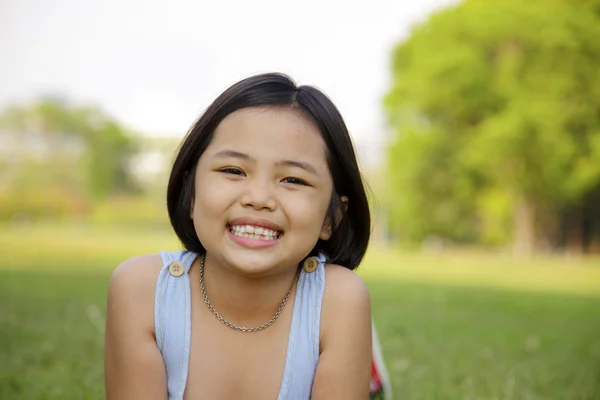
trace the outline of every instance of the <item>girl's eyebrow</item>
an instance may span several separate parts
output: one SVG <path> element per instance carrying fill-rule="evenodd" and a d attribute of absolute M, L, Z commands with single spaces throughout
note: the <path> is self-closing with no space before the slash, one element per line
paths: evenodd
<path fill-rule="evenodd" d="M 291 160 L 282 160 L 277 162 L 276 161 L 276 165 L 281 166 L 286 166 L 299 168 L 304 170 L 307 172 L 312 174 L 316 176 L 320 176 L 316 170 L 310 163 Z"/>
<path fill-rule="evenodd" d="M 227 150 L 222 150 L 215 154 L 213 158 L 236 158 L 246 160 L 253 160 L 253 158 L 246 154 L 232 150 L 225 149 Z"/>
<path fill-rule="evenodd" d="M 319 176 L 317 169 L 310 164 L 311 163 L 292 160 L 280 160 L 275 163 L 275 165 L 280 166 L 296 167 L 305 170 L 305 171 L 314 175 Z M 256 161 L 254 158 L 247 154 L 232 150 L 226 149 L 220 151 L 214 155 L 214 158 L 235 158 L 244 160 L 249 161 Z"/>

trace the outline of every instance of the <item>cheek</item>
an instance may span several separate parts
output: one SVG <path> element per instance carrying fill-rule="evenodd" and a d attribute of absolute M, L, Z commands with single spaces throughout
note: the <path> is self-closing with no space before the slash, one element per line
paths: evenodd
<path fill-rule="evenodd" d="M 321 196 L 307 196 L 305 197 L 290 199 L 286 204 L 286 212 L 296 227 L 311 231 L 316 233 L 320 232 L 329 206 L 329 197 Z"/>
<path fill-rule="evenodd" d="M 192 217 L 197 237 L 205 247 L 212 248 L 220 233 L 224 232 L 226 222 L 229 208 L 231 204 L 230 198 L 225 198 L 226 191 L 218 190 L 219 188 L 205 183 L 205 185 L 198 185 L 195 195 L 194 207 Z"/>
<path fill-rule="evenodd" d="M 196 181 L 194 200 L 194 218 L 204 218 L 209 219 L 223 212 L 231 203 L 231 201 L 235 194 L 233 188 L 225 184 L 221 181 L 209 178 L 204 178 L 204 179 Z"/>

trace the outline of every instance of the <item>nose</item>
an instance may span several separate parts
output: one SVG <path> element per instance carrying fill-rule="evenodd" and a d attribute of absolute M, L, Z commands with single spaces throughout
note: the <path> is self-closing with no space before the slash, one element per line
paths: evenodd
<path fill-rule="evenodd" d="M 257 210 L 265 210 L 272 211 L 276 209 L 277 203 L 275 198 L 273 185 L 268 178 L 255 177 L 254 178 L 248 179 L 246 185 L 245 189 L 241 198 L 241 203 L 243 207 L 253 208 Z"/>

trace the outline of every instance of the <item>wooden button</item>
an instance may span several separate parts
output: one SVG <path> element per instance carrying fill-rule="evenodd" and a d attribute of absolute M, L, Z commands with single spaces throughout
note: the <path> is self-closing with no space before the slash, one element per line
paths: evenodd
<path fill-rule="evenodd" d="M 305 272 L 310 273 L 315 271 L 318 265 L 318 260 L 314 257 L 310 257 L 305 260 L 303 264 L 303 268 Z"/>
<path fill-rule="evenodd" d="M 170 274 L 176 277 L 180 276 L 184 273 L 185 269 L 184 265 L 182 263 L 175 261 L 176 262 L 172 262 L 169 266 L 169 270 Z"/>

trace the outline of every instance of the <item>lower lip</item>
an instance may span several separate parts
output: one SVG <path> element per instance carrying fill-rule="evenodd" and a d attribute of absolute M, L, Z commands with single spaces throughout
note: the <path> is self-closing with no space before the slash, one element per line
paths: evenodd
<path fill-rule="evenodd" d="M 228 229 L 227 229 L 230 239 L 239 245 L 244 247 L 251 248 L 264 248 L 273 246 L 277 243 L 279 239 L 269 240 L 253 239 L 235 235 Z"/>

